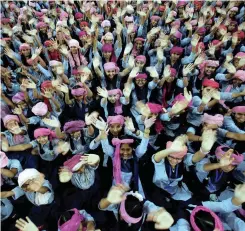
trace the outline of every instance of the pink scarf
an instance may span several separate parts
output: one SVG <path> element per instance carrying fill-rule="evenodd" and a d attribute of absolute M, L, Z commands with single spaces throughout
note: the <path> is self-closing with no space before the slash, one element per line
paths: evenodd
<path fill-rule="evenodd" d="M 86 59 L 81 53 L 79 50 L 78 53 L 74 54 L 71 54 L 71 52 L 68 53 L 68 56 L 69 62 L 72 68 L 82 66 L 82 65 L 86 66 L 88 63 Z"/>

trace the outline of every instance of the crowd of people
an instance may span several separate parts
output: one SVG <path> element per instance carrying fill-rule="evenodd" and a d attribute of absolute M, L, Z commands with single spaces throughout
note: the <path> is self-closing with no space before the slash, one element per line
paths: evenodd
<path fill-rule="evenodd" d="M 0 15 L 1 89 L 1 150 L 0 154 L 1 180 L 1 223 L 3 231 L 86 231 L 149 231 L 153 230 L 188 231 L 245 231 L 245 46 L 245 1 L 175 0 L 171 1 L 155 0 L 107 0 L 89 1 L 58 0 L 36 1 L 24 0 L 19 1 L 1 1 Z"/>

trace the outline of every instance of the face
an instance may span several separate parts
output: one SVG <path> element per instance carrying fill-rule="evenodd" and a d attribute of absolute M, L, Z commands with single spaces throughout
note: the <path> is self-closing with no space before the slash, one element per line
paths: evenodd
<path fill-rule="evenodd" d="M 216 67 L 210 66 L 206 65 L 208 66 L 206 66 L 204 72 L 205 70 L 205 74 L 210 76 L 211 75 L 215 72 Z"/>
<path fill-rule="evenodd" d="M 233 86 L 236 87 L 241 85 L 242 84 L 242 80 L 236 78 L 232 80 Z"/>
<path fill-rule="evenodd" d="M 166 81 L 166 82 L 170 83 L 174 81 L 174 77 L 171 76 L 167 78 Z"/>
<path fill-rule="evenodd" d="M 41 27 L 40 30 L 42 33 L 46 33 L 47 29 L 46 27 Z"/>
<path fill-rule="evenodd" d="M 147 82 L 146 79 L 135 79 L 135 82 L 137 86 L 141 88 L 144 87 L 144 86 L 146 83 Z"/>
<path fill-rule="evenodd" d="M 235 120 L 239 123 L 244 123 L 245 121 L 245 113 L 235 113 Z"/>
<path fill-rule="evenodd" d="M 87 38 L 87 36 L 83 35 L 85 36 L 81 36 L 80 39 L 82 42 L 86 42 Z"/>
<path fill-rule="evenodd" d="M 54 51 L 54 49 L 52 45 L 51 45 L 47 47 L 48 51 L 52 51 L 50 52 Z"/>
<path fill-rule="evenodd" d="M 105 34 L 106 33 L 110 31 L 110 27 L 108 26 L 104 27 Z"/>
<path fill-rule="evenodd" d="M 78 131 L 71 133 L 71 137 L 74 139 L 76 139 L 80 137 L 81 137 L 81 131 Z"/>
<path fill-rule="evenodd" d="M 105 71 L 108 78 L 112 80 L 115 75 L 116 75 L 116 71 L 114 70 L 107 70 L 109 71 Z"/>
<path fill-rule="evenodd" d="M 237 58 L 234 58 L 234 62 L 233 63 L 236 68 L 239 67 L 239 60 L 241 59 Z"/>
<path fill-rule="evenodd" d="M 178 60 L 180 56 L 179 54 L 173 53 L 171 55 L 171 59 L 174 61 Z"/>
<path fill-rule="evenodd" d="M 105 59 L 109 59 L 111 56 L 111 52 L 103 52 L 103 55 Z"/>
<path fill-rule="evenodd" d="M 143 45 L 141 41 L 137 41 L 135 42 L 136 46 L 136 49 L 139 50 L 143 47 Z"/>
<path fill-rule="evenodd" d="M 184 159 L 182 158 L 176 158 L 170 155 L 167 157 L 169 162 L 172 167 L 174 167 L 178 164 Z"/>
<path fill-rule="evenodd" d="M 41 176 L 40 179 L 36 178 L 38 179 L 33 179 L 26 181 L 24 185 L 23 184 L 21 188 L 25 191 L 30 192 L 36 192 L 42 187 L 43 181 L 43 176 Z"/>
<path fill-rule="evenodd" d="M 76 54 L 78 50 L 78 48 L 74 46 L 71 46 L 70 49 L 73 54 Z"/>
<path fill-rule="evenodd" d="M 112 104 L 117 103 L 115 102 L 119 99 L 119 95 L 109 95 L 108 98 L 109 102 L 114 103 Z"/>
<path fill-rule="evenodd" d="M 223 170 L 221 171 L 228 172 L 229 172 L 233 170 L 236 166 L 232 165 L 230 165 L 220 168 Z"/>
<path fill-rule="evenodd" d="M 6 124 L 6 128 L 11 132 L 15 132 L 13 131 L 18 130 L 20 129 L 18 122 L 16 120 L 12 120 L 10 121 Z"/>
<path fill-rule="evenodd" d="M 124 159 L 130 159 L 128 158 L 132 157 L 132 153 L 133 149 L 128 145 L 130 144 L 122 144 L 120 148 L 120 156 Z"/>
<path fill-rule="evenodd" d="M 22 101 L 18 103 L 17 106 L 21 108 L 22 110 L 27 108 L 27 105 L 25 101 Z"/>
<path fill-rule="evenodd" d="M 85 96 L 72 96 L 74 97 L 76 101 L 80 102 L 83 101 L 84 97 Z"/>
<path fill-rule="evenodd" d="M 227 27 L 229 33 L 230 32 L 231 32 L 235 30 L 236 25 L 235 24 L 232 24 L 228 25 L 228 29 Z"/>
<path fill-rule="evenodd" d="M 158 22 L 159 21 L 153 20 L 152 19 L 151 24 L 152 26 L 156 26 Z"/>
<path fill-rule="evenodd" d="M 39 136 L 37 139 L 38 143 L 40 143 L 42 145 L 46 144 L 48 141 L 48 136 Z"/>
<path fill-rule="evenodd" d="M 146 64 L 142 61 L 136 60 L 135 65 L 136 63 L 136 67 L 139 67 L 141 70 L 144 66 Z"/>
<path fill-rule="evenodd" d="M 26 57 L 28 57 L 30 54 L 30 49 L 24 49 L 20 52 Z"/>
<path fill-rule="evenodd" d="M 229 15 L 230 18 L 234 18 L 236 16 L 236 12 L 235 11 L 231 11 Z"/>
<path fill-rule="evenodd" d="M 203 123 L 202 131 L 207 130 L 217 130 L 218 129 L 218 125 L 214 124 L 211 124 Z"/>
<path fill-rule="evenodd" d="M 109 126 L 109 130 L 111 134 L 115 137 L 117 137 L 119 133 L 120 133 L 122 129 L 122 125 L 118 123 L 114 123 L 116 124 L 112 124 Z"/>

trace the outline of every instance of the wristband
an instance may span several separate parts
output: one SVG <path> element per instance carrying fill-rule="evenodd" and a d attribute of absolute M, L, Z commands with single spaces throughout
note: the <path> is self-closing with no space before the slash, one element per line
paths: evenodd
<path fill-rule="evenodd" d="M 200 149 L 200 153 L 201 152 L 206 155 L 209 154 L 210 151 L 206 152 L 203 151 L 201 147 Z"/>

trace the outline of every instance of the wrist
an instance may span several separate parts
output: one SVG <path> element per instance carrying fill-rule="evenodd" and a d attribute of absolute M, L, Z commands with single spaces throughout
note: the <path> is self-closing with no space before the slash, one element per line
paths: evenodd
<path fill-rule="evenodd" d="M 200 152 L 204 154 L 205 155 L 209 154 L 210 151 L 203 150 L 201 146 L 200 151 Z"/>
<path fill-rule="evenodd" d="M 233 197 L 232 200 L 232 204 L 236 206 L 241 206 L 242 203 L 244 203 L 240 201 L 239 198 Z"/>

